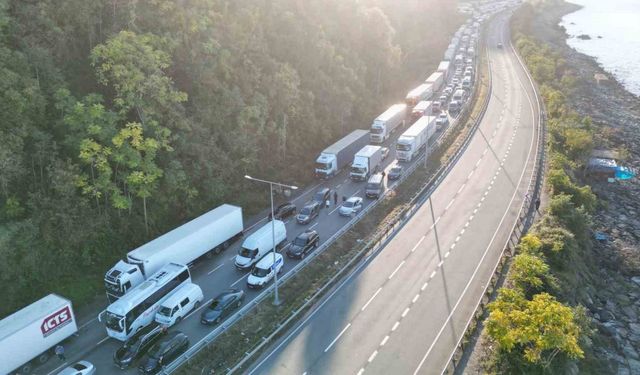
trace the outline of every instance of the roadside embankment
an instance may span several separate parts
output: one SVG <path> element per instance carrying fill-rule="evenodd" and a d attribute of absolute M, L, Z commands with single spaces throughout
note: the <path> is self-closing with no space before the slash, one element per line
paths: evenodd
<path fill-rule="evenodd" d="M 640 245 L 640 220 L 636 219 L 640 208 L 640 188 L 637 179 L 608 182 L 585 177 L 584 168 L 593 149 L 615 150 L 620 164 L 637 169 L 640 165 L 640 101 L 621 86 L 591 58 L 566 46 L 566 33 L 557 25 L 562 15 L 575 10 L 577 6 L 554 0 L 532 5 L 526 4 L 514 16 L 512 27 L 514 42 L 539 86 L 547 111 L 549 165 L 546 174 L 546 189 L 549 199 L 538 221 L 520 244 L 518 253 L 513 259 L 503 287 L 492 305 L 484 329 L 464 373 L 523 373 L 640 374 Z M 608 83 L 596 84 L 595 74 L 608 76 Z M 594 239 L 596 232 L 602 240 Z"/>

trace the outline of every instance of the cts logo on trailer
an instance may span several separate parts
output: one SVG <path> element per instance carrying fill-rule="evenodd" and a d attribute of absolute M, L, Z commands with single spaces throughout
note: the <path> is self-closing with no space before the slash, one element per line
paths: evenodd
<path fill-rule="evenodd" d="M 41 331 L 44 338 L 52 334 L 59 329 L 70 323 L 73 318 L 69 306 L 67 306 L 44 319 L 41 325 Z"/>

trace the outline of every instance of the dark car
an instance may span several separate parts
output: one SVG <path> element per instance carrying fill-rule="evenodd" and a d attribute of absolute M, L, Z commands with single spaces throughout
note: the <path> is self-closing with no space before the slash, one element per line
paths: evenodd
<path fill-rule="evenodd" d="M 497 46 L 499 48 L 503 48 L 503 44 L 502 43 L 498 43 Z"/>
<path fill-rule="evenodd" d="M 170 363 L 187 350 L 189 343 L 188 337 L 183 332 L 176 331 L 176 332 L 169 334 L 167 338 L 153 346 L 144 364 L 140 365 L 139 368 L 140 372 L 147 374 L 156 374 L 162 370 L 162 368 Z"/>
<path fill-rule="evenodd" d="M 152 325 L 144 329 L 124 343 L 124 345 L 116 350 L 113 356 L 114 363 L 121 369 L 125 369 L 131 366 L 136 361 L 142 357 L 159 339 L 163 338 L 167 331 L 158 325 Z"/>
<path fill-rule="evenodd" d="M 400 178 L 403 172 L 403 167 L 399 165 L 394 165 L 389 171 L 387 175 L 388 180 L 396 180 Z"/>
<path fill-rule="evenodd" d="M 286 252 L 288 257 L 293 258 L 303 259 L 306 255 L 314 249 L 318 247 L 320 238 L 316 230 L 307 230 L 302 233 L 296 237 L 289 247 Z"/>
<path fill-rule="evenodd" d="M 297 222 L 300 224 L 308 224 L 312 220 L 319 215 L 320 210 L 322 206 L 319 202 L 312 202 L 301 209 L 296 217 Z"/>
<path fill-rule="evenodd" d="M 296 206 L 292 203 L 291 202 L 287 202 L 278 206 L 274 211 L 274 215 L 277 221 L 278 220 L 283 220 L 287 218 L 295 215 L 297 210 Z M 271 213 L 269 213 L 269 221 L 271 218 Z"/>
<path fill-rule="evenodd" d="M 315 195 L 313 199 L 314 202 L 318 202 L 320 205 L 321 209 L 324 205 L 326 201 L 331 199 L 330 190 L 329 188 L 322 188 L 322 189 L 318 191 Z"/>
<path fill-rule="evenodd" d="M 235 309 L 241 307 L 245 297 L 243 290 L 233 289 L 228 289 L 219 294 L 201 314 L 201 323 L 207 325 L 219 323 Z"/>

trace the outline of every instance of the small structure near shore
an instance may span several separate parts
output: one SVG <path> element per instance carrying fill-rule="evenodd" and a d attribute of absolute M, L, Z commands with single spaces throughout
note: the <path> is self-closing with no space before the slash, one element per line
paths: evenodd
<path fill-rule="evenodd" d="M 604 74 L 600 73 L 596 73 L 595 75 L 594 73 L 594 78 L 596 81 L 597 85 L 601 85 L 601 83 L 603 83 L 608 84 L 609 78 Z"/>
<path fill-rule="evenodd" d="M 610 150 L 593 150 L 593 151 L 584 171 L 585 177 L 590 177 L 597 180 L 612 182 L 616 180 L 626 180 L 635 177 L 636 172 L 624 166 L 618 165 L 619 155 L 617 152 Z"/>

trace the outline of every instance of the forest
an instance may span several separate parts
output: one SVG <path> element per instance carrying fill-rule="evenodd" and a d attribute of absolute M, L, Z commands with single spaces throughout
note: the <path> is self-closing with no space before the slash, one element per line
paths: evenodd
<path fill-rule="evenodd" d="M 310 182 L 313 162 L 319 151 L 354 128 L 368 128 L 373 118 L 400 99 L 438 64 L 453 32 L 462 21 L 453 0 L 429 0 L 0 0 L 0 241 L 0 281 L 3 293 L 1 318 L 51 292 L 62 294 L 80 307 L 103 293 L 102 279 L 105 271 L 129 250 L 223 203 L 241 205 L 246 217 L 267 207 L 267 190 L 246 183 L 242 177 L 247 174 L 303 185 Z"/>

